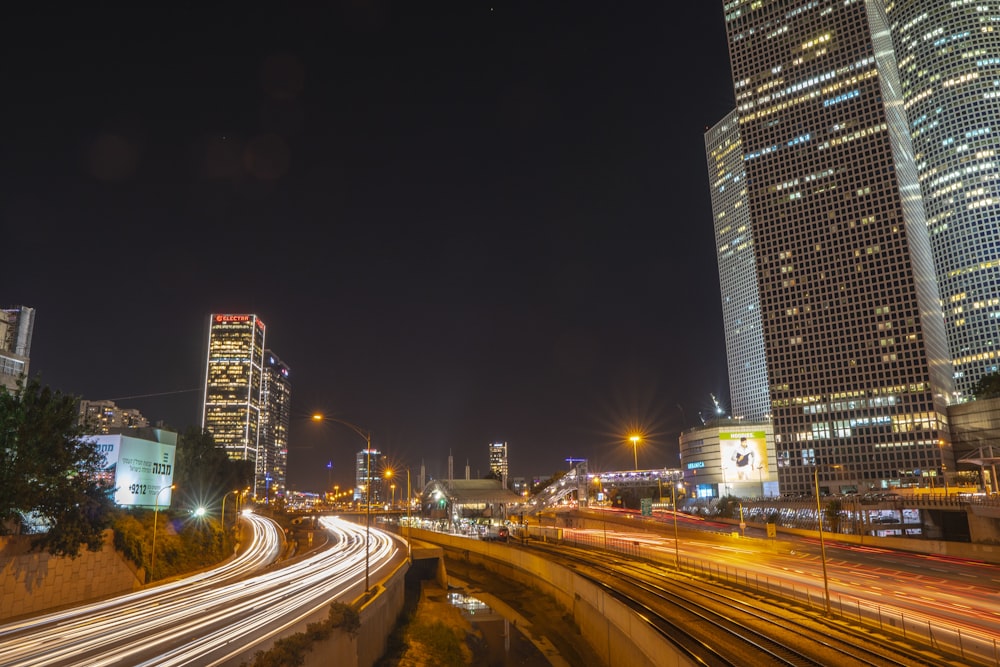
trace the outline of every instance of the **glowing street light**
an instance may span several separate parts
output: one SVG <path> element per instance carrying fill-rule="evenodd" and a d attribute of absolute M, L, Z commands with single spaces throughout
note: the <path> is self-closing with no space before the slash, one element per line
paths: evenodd
<path fill-rule="evenodd" d="M 637 454 L 637 445 L 641 438 L 639 435 L 633 435 L 628 438 L 632 443 L 633 447 L 634 459 L 634 470 L 638 471 Z"/>
<path fill-rule="evenodd" d="M 371 500 L 371 459 L 372 455 L 371 442 L 371 433 L 354 424 L 341 419 L 325 416 L 317 412 L 312 417 L 313 421 L 321 422 L 328 421 L 340 424 L 349 428 L 365 439 L 366 443 L 367 470 L 366 475 L 366 526 L 365 565 L 365 588 L 366 594 L 370 592 L 369 580 L 370 546 Z"/>

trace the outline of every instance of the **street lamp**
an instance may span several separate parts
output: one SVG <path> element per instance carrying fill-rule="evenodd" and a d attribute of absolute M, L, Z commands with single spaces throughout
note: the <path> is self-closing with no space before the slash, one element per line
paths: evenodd
<path fill-rule="evenodd" d="M 221 518 L 223 537 L 225 539 L 226 532 L 225 519 L 225 512 L 226 500 L 229 494 L 235 494 L 237 497 L 240 492 L 238 489 L 226 493 L 223 498 L 222 505 Z"/>
<path fill-rule="evenodd" d="M 814 464 L 814 475 L 815 493 L 817 505 L 819 535 L 821 548 L 821 558 L 824 588 L 825 610 L 828 616 L 831 611 L 826 557 L 825 542 L 823 528 L 823 521 L 818 476 L 818 465 Z"/>
<path fill-rule="evenodd" d="M 641 439 L 639 435 L 634 435 L 629 438 L 633 445 L 634 461 L 634 470 L 638 471 L 637 456 L 637 444 Z"/>
<path fill-rule="evenodd" d="M 155 565 L 155 554 L 158 512 L 159 508 L 158 501 L 160 493 L 168 489 L 173 489 L 177 486 L 174 484 L 170 484 L 159 489 L 156 494 L 154 500 L 154 527 L 153 532 L 151 553 L 150 572 L 150 579 L 153 575 L 153 569 Z"/>
<path fill-rule="evenodd" d="M 366 443 L 366 457 L 367 461 L 366 482 L 366 526 L 365 565 L 365 588 L 366 594 L 370 592 L 369 580 L 370 546 L 371 500 L 371 458 L 372 454 L 371 445 L 371 433 L 352 423 L 336 418 L 325 416 L 317 412 L 311 417 L 316 422 L 328 421 L 340 424 L 349 428 L 365 439 Z"/>
<path fill-rule="evenodd" d="M 411 512 L 412 498 L 410 482 L 410 471 L 408 467 L 406 470 L 407 476 L 407 531 L 406 533 L 407 537 L 408 555 L 409 557 L 411 548 L 410 543 L 411 517 Z"/>
<path fill-rule="evenodd" d="M 680 483 L 671 485 L 673 508 L 673 519 L 675 542 L 675 565 L 676 569 L 680 570 L 679 561 L 679 547 L 678 524 L 676 500 L 676 492 L 679 487 L 680 489 Z"/>

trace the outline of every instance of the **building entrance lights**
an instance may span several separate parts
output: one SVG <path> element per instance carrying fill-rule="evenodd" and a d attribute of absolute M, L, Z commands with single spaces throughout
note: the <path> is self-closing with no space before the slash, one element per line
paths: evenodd
<path fill-rule="evenodd" d="M 365 590 L 366 594 L 370 592 L 369 578 L 370 572 L 370 535 L 371 513 L 371 459 L 372 455 L 371 440 L 371 432 L 364 429 L 350 422 L 340 419 L 326 416 L 320 413 L 312 414 L 312 421 L 321 422 L 328 421 L 346 426 L 366 440 L 366 448 L 365 452 L 367 469 L 366 474 L 365 494 L 366 500 L 365 563 Z"/>

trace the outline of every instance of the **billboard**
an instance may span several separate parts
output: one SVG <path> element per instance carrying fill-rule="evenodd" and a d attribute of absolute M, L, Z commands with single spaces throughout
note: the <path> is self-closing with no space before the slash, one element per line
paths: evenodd
<path fill-rule="evenodd" d="M 165 508 L 170 506 L 172 492 L 170 488 L 173 478 L 176 445 L 168 442 L 158 442 L 119 434 L 87 436 L 87 439 L 95 443 L 99 452 L 105 456 L 104 473 L 114 484 L 114 502 L 121 506 L 158 507 Z"/>
<path fill-rule="evenodd" d="M 729 481 L 749 481 L 758 482 L 767 475 L 768 466 L 766 440 L 766 432 L 742 432 L 720 433 L 719 437 L 720 441 L 721 465 L 725 478 Z"/>

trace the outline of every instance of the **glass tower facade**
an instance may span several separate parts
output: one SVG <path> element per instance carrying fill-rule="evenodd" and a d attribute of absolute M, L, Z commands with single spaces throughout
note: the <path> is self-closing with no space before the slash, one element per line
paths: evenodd
<path fill-rule="evenodd" d="M 210 318 L 208 336 L 203 417 L 202 427 L 213 434 L 216 445 L 223 448 L 231 459 L 251 461 L 256 468 L 258 455 L 261 403 L 263 352 L 265 337 L 265 324 L 254 314 L 213 314 Z M 259 490 L 266 480 L 255 481 L 255 490 Z"/>
<path fill-rule="evenodd" d="M 256 468 L 257 496 L 269 500 L 285 494 L 286 488 L 288 440 L 291 395 L 290 370 L 271 350 L 265 350 L 262 380 L 260 443 Z"/>
<path fill-rule="evenodd" d="M 946 411 L 952 380 L 930 245 L 886 18 L 880 3 L 857 0 L 734 0 L 724 4 L 745 177 L 746 203 L 756 270 L 779 482 L 783 491 L 811 492 L 814 472 L 831 492 L 881 488 L 922 471 L 939 468 L 948 455 Z"/>
<path fill-rule="evenodd" d="M 507 480 L 508 470 L 508 455 L 507 442 L 489 443 L 489 461 L 490 469 L 505 485 Z"/>
<path fill-rule="evenodd" d="M 378 468 L 380 454 L 379 450 L 373 448 L 358 451 L 356 458 L 356 479 L 353 499 L 358 502 L 367 503 L 368 495 L 370 491 L 370 502 L 375 505 L 384 500 L 382 489 L 382 479 L 379 473 Z"/>
<path fill-rule="evenodd" d="M 974 1 L 908 0 L 887 3 L 892 38 L 899 69 L 901 89 L 908 120 L 939 286 L 950 353 L 954 369 L 955 388 L 960 398 L 967 398 L 982 375 L 997 372 L 1000 361 L 1000 156 L 996 155 L 1000 146 L 1000 3 Z"/>
<path fill-rule="evenodd" d="M 771 413 L 753 239 L 747 199 L 747 193 L 738 117 L 735 110 L 706 133 L 705 138 L 710 182 L 730 386 L 730 402 L 733 417 L 757 421 L 769 418 Z"/>

